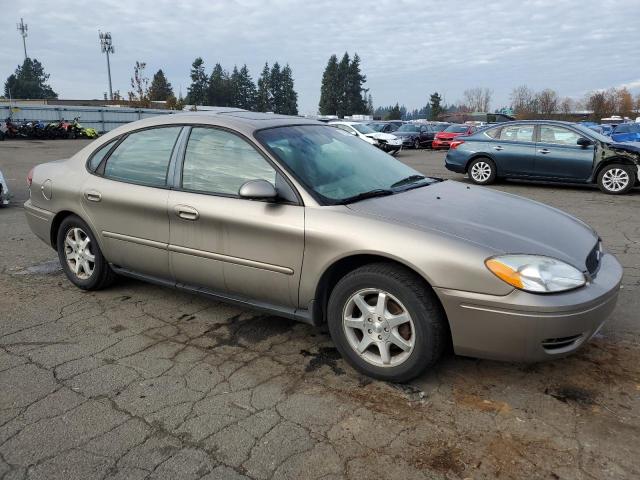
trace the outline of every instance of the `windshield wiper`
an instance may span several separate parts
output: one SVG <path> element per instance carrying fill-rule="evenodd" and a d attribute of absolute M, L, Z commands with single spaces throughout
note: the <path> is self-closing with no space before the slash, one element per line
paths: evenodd
<path fill-rule="evenodd" d="M 375 197 L 391 195 L 395 193 L 393 190 L 387 189 L 373 189 L 375 190 L 366 191 L 353 196 L 342 199 L 337 203 L 341 204 L 345 204 L 352 203 L 362 200 Z"/>
<path fill-rule="evenodd" d="M 426 179 L 427 178 L 423 175 L 419 175 L 415 174 L 407 177 L 403 179 L 398 181 L 391 185 L 391 188 L 394 188 L 413 183 Z"/>

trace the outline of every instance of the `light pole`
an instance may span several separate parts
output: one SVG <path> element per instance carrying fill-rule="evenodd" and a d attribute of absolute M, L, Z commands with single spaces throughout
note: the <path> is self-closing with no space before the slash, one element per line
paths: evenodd
<path fill-rule="evenodd" d="M 23 41 L 23 45 L 24 51 L 25 61 L 27 58 L 26 43 L 26 39 L 27 35 L 28 25 L 24 23 L 22 17 L 21 20 L 19 24 L 17 24 L 17 29 L 22 37 Z"/>
<path fill-rule="evenodd" d="M 109 54 L 114 54 L 114 48 L 112 44 L 112 40 L 110 32 L 103 33 L 99 31 L 99 36 L 101 47 L 101 52 L 106 54 L 108 75 L 109 89 L 109 98 L 112 102 L 113 98 L 111 76 Z"/>

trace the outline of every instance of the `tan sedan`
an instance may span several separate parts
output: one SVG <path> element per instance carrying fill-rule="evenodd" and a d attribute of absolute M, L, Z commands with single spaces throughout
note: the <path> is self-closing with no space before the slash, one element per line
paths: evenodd
<path fill-rule="evenodd" d="M 572 352 L 594 335 L 614 308 L 622 275 L 620 263 L 604 249 L 592 228 L 564 213 L 532 201 L 480 187 L 425 177 L 387 154 L 334 127 L 299 118 L 223 109 L 219 111 L 155 117 L 123 126 L 97 140 L 69 159 L 38 165 L 29 175 L 31 197 L 24 206 L 32 231 L 57 250 L 66 275 L 78 287 L 91 290 L 107 287 L 119 273 L 317 325 L 327 322 L 336 347 L 355 368 L 375 378 L 406 382 L 434 363 L 449 343 L 459 355 L 526 361 L 554 358 Z"/>

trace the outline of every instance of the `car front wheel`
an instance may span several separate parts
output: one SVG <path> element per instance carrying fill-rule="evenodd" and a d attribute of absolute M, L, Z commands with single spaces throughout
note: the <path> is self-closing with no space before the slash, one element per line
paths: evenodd
<path fill-rule="evenodd" d="M 419 139 L 416 139 L 414 142 L 414 147 L 416 150 L 420 149 L 420 143 Z"/>
<path fill-rule="evenodd" d="M 632 189 L 636 181 L 636 177 L 633 166 L 621 164 L 612 164 L 603 168 L 598 175 L 597 182 L 601 191 L 608 194 L 623 194 Z"/>
<path fill-rule="evenodd" d="M 446 341 L 445 318 L 437 299 L 431 289 L 414 273 L 402 267 L 386 263 L 365 265 L 353 271 L 341 279 L 331 293 L 328 308 L 328 320 L 331 336 L 342 356 L 357 370 L 371 377 L 391 382 L 405 382 L 417 376 L 437 361 L 443 351 Z"/>
<path fill-rule="evenodd" d="M 471 162 L 468 168 L 469 177 L 472 182 L 481 185 L 487 185 L 493 183 L 495 180 L 497 175 L 495 163 L 490 158 L 477 158 Z"/>
<path fill-rule="evenodd" d="M 102 254 L 95 237 L 86 223 L 74 214 L 63 220 L 57 232 L 57 249 L 60 262 L 66 275 L 71 282 L 78 287 L 85 290 L 97 290 L 105 288 L 113 282 L 115 275 Z"/>

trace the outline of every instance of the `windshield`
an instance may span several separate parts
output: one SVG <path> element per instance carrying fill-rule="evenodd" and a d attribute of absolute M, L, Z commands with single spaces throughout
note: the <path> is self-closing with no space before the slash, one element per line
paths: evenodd
<path fill-rule="evenodd" d="M 385 125 L 386 124 L 378 123 L 372 123 L 367 125 L 369 126 L 369 127 L 378 132 L 381 132 L 383 129 Z"/>
<path fill-rule="evenodd" d="M 419 132 L 419 129 L 417 125 L 409 124 L 404 124 L 396 131 L 401 132 Z"/>
<path fill-rule="evenodd" d="M 401 181 L 413 176 L 424 178 L 420 173 L 398 161 L 386 153 L 363 141 L 338 129 L 320 125 L 306 125 L 271 128 L 256 132 L 256 138 L 272 152 L 317 199 L 326 204 L 337 204 L 357 195 L 378 190 L 389 190 Z"/>
<path fill-rule="evenodd" d="M 436 124 L 432 126 L 435 132 L 441 132 L 445 130 L 450 125 L 446 124 Z"/>
<path fill-rule="evenodd" d="M 351 126 L 355 129 L 362 134 L 366 134 L 375 133 L 375 130 L 374 130 L 370 127 L 364 124 L 352 124 Z"/>
<path fill-rule="evenodd" d="M 466 125 L 449 125 L 444 131 L 444 132 L 453 133 L 462 133 L 467 132 L 468 128 Z"/>
<path fill-rule="evenodd" d="M 601 134 L 587 127 L 580 125 L 574 125 L 574 129 L 575 128 L 582 133 L 588 138 L 594 138 L 602 142 L 611 143 L 611 138 Z"/>

